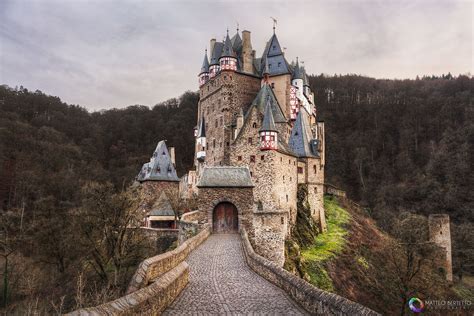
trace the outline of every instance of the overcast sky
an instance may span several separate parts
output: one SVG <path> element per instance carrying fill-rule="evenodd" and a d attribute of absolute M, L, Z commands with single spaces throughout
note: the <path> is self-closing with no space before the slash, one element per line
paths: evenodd
<path fill-rule="evenodd" d="M 447 73 L 458 74 L 473 73 L 473 2 L 469 1 L 249 1 L 133 1 L 65 0 L 21 1 L 0 0 L 0 83 L 14 87 L 22 85 L 30 90 L 38 89 L 48 94 L 59 96 L 65 102 L 81 105 L 94 110 L 138 104 L 151 106 L 161 101 L 178 96 L 187 90 L 198 90 L 197 77 L 210 37 L 222 40 L 228 26 L 231 35 L 235 34 L 237 21 L 241 30 L 251 30 L 252 43 L 259 57 L 272 32 L 272 16 L 278 19 L 277 32 L 281 45 L 286 48 L 286 57 L 290 61 L 297 56 L 304 61 L 308 72 L 334 74 L 356 73 L 378 78 L 414 78 L 418 75 Z"/>

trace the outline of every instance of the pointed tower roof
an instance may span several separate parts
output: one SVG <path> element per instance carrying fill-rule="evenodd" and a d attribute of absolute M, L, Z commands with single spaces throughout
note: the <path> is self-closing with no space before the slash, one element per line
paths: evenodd
<path fill-rule="evenodd" d="M 200 74 L 204 73 L 209 72 L 209 63 L 207 54 L 207 50 L 206 48 L 205 53 L 204 59 L 203 61 Z"/>
<path fill-rule="evenodd" d="M 263 76 L 264 66 L 267 61 L 268 62 L 270 75 L 277 75 L 289 73 L 289 66 L 285 58 L 276 34 L 273 34 L 269 41 L 267 43 L 261 59 L 261 65 L 260 72 Z"/>
<path fill-rule="evenodd" d="M 235 57 L 235 54 L 232 46 L 233 46 L 227 31 L 227 35 L 226 36 L 222 53 L 221 57 Z"/>
<path fill-rule="evenodd" d="M 166 141 L 161 140 L 158 144 L 149 162 L 144 164 L 140 173 L 137 178 L 138 181 L 145 181 L 149 180 L 154 181 L 179 181 L 175 168 L 173 164 L 165 142 Z"/>
<path fill-rule="evenodd" d="M 197 136 L 198 138 L 205 137 L 206 137 L 205 126 L 205 119 L 203 115 L 202 114 L 202 119 L 201 119 L 199 124 Z"/>
<path fill-rule="evenodd" d="M 216 42 L 214 45 L 213 51 L 211 52 L 211 56 L 210 65 L 214 65 L 219 64 L 219 59 L 221 56 L 223 50 L 224 44 L 221 42 Z"/>
<path fill-rule="evenodd" d="M 310 141 L 313 137 L 312 137 L 306 110 L 302 107 L 301 107 L 291 133 L 291 135 L 288 143 L 292 151 L 299 157 L 315 157 L 311 150 Z"/>
<path fill-rule="evenodd" d="M 264 131 L 271 131 L 278 132 L 278 130 L 276 128 L 275 124 L 271 107 L 270 101 L 268 99 L 265 109 L 264 117 L 263 119 L 262 126 L 259 131 L 261 132 Z"/>
<path fill-rule="evenodd" d="M 287 121 L 272 89 L 268 84 L 264 84 L 261 88 L 256 97 L 252 102 L 252 106 L 255 106 L 260 112 L 264 114 L 266 105 L 269 104 L 272 111 L 273 118 L 276 123 L 286 123 Z"/>
<path fill-rule="evenodd" d="M 269 75 L 270 73 L 268 62 L 268 58 L 265 59 L 265 64 L 264 69 L 262 74 L 264 75 L 267 74 Z"/>
<path fill-rule="evenodd" d="M 242 49 L 242 40 L 239 34 L 238 29 L 237 32 L 231 39 L 232 47 L 234 51 L 234 52 L 238 54 Z"/>
<path fill-rule="evenodd" d="M 303 79 L 303 75 L 300 65 L 299 67 L 299 62 L 297 57 L 296 63 L 294 67 L 294 69 L 292 79 Z"/>
<path fill-rule="evenodd" d="M 152 207 L 149 215 L 154 216 L 175 216 L 173 209 L 169 200 L 164 191 L 161 194 Z"/>

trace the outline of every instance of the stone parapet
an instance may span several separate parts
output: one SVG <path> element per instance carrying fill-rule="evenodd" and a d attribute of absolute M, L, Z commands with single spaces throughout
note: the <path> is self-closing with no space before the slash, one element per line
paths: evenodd
<path fill-rule="evenodd" d="M 248 265 L 259 275 L 281 288 L 293 299 L 312 315 L 381 315 L 370 309 L 336 294 L 330 293 L 317 288 L 300 278 L 288 272 L 274 263 L 255 253 L 249 241 L 247 233 L 244 228 L 241 228 L 241 233 L 244 251 Z"/>
<path fill-rule="evenodd" d="M 175 267 L 185 260 L 189 253 L 202 243 L 203 241 L 207 239 L 211 232 L 210 226 L 206 226 L 199 234 L 187 240 L 174 250 L 149 258 L 144 260 L 140 265 L 134 275 L 127 289 L 127 294 L 132 293 L 148 285 L 150 281 L 154 280 Z"/>
<path fill-rule="evenodd" d="M 183 261 L 172 269 L 162 275 L 150 285 L 113 301 L 95 307 L 80 309 L 65 315 L 74 316 L 89 315 L 159 315 L 172 303 L 188 283 L 189 277 L 189 268 L 187 263 Z"/>

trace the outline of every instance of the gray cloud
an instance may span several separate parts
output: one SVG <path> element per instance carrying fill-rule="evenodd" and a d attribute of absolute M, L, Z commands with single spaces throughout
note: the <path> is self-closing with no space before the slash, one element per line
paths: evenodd
<path fill-rule="evenodd" d="M 40 89 L 46 93 L 60 96 L 65 102 L 83 105 L 92 110 L 138 104 L 152 105 L 165 99 L 177 96 L 187 90 L 197 90 L 197 76 L 203 53 L 211 37 L 222 39 L 228 26 L 233 35 L 238 20 L 241 29 L 252 30 L 252 43 L 259 55 L 272 32 L 271 15 L 278 18 L 277 34 L 289 60 L 298 56 L 304 61 L 309 73 L 355 73 L 381 78 L 413 78 L 417 75 L 450 73 L 457 74 L 472 73 L 473 37 L 472 21 L 473 5 L 470 1 L 227 1 L 78 1 L 7 1 L 0 2 L 0 84 L 22 85 L 30 89 Z"/>

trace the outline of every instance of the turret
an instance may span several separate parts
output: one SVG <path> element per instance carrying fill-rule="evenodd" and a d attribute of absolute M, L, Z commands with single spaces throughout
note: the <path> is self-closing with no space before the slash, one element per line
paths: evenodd
<path fill-rule="evenodd" d="M 209 77 L 210 79 L 214 77 L 219 73 L 220 69 L 219 59 L 221 55 L 223 47 L 223 43 L 219 42 L 216 42 L 214 38 L 211 41 L 211 54 L 209 72 Z"/>
<path fill-rule="evenodd" d="M 209 63 L 207 54 L 207 50 L 206 48 L 204 59 L 202 65 L 201 70 L 198 76 L 199 78 L 199 85 L 200 87 L 206 83 L 209 79 Z"/>
<path fill-rule="evenodd" d="M 276 150 L 278 147 L 278 131 L 275 124 L 271 107 L 269 100 L 266 105 L 265 110 L 262 126 L 259 131 L 260 137 L 260 150 Z"/>
<path fill-rule="evenodd" d="M 198 147 L 197 154 L 197 160 L 201 162 L 205 160 L 206 152 L 205 153 L 206 147 L 206 140 L 205 125 L 205 121 L 204 116 L 201 116 L 201 120 L 198 129 L 196 142 Z"/>
<path fill-rule="evenodd" d="M 233 51 L 232 43 L 229 36 L 227 30 L 227 34 L 226 36 L 222 53 L 219 59 L 220 67 L 221 71 L 236 71 L 237 69 L 237 59 L 234 50 Z"/>

